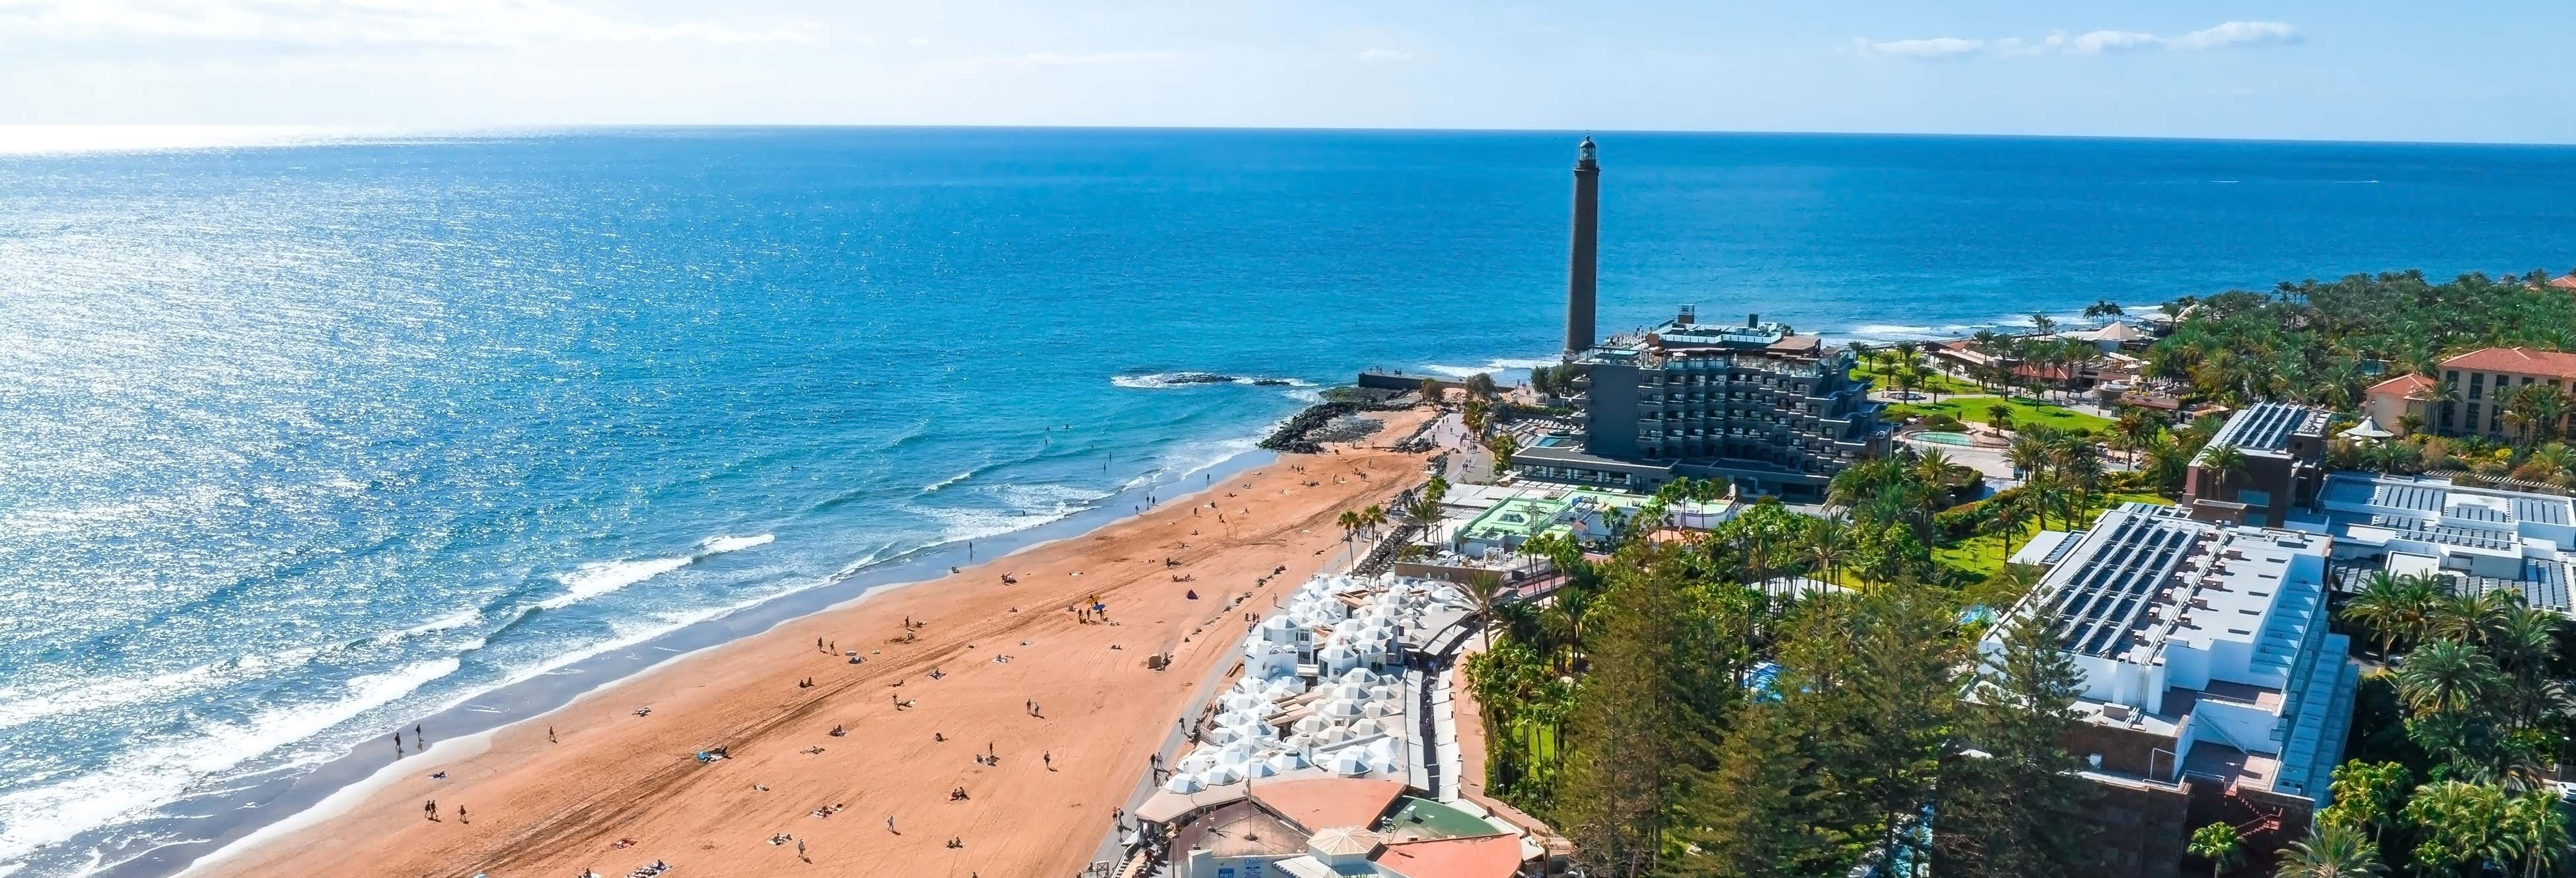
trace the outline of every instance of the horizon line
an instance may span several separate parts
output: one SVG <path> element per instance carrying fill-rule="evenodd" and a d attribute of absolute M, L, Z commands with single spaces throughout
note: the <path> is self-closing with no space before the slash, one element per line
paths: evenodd
<path fill-rule="evenodd" d="M 322 124 L 300 123 L 0 123 L 0 157 L 74 153 L 355 145 L 371 140 L 411 137 L 441 138 L 583 131 L 858 130 L 1122 131 L 1513 135 L 1546 134 L 1664 137 L 1682 136 L 1894 138 L 2396 146 L 2570 148 L 2576 143 L 2545 141 L 2474 141 L 2046 133 L 1755 129 L 1713 129 L 1492 127 L 1270 126 L 1176 125 L 817 123 L 758 123 L 589 122 L 474 125 Z M 65 142 L 61 134 L 117 132 L 139 134 L 195 132 L 235 134 L 234 138 L 189 143 L 149 138 L 122 144 Z M 11 134 L 46 133 L 56 137 L 25 139 Z M 274 137 L 287 134 L 304 135 L 293 140 Z"/>

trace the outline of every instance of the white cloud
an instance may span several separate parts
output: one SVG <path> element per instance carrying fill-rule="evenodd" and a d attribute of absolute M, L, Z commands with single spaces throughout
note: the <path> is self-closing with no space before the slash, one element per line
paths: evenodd
<path fill-rule="evenodd" d="M 1958 60 L 1976 56 L 2090 55 L 2147 50 L 2189 50 L 2297 42 L 2297 30 L 2287 23 L 2233 21 L 2168 39 L 2152 33 L 2104 29 L 2071 36 L 2061 31 L 2035 41 L 2014 37 L 1983 39 L 1949 37 L 1880 41 L 1858 38 L 1853 41 L 1854 50 L 1861 55 L 1887 55 L 1920 60 Z"/>
<path fill-rule="evenodd" d="M 772 26 L 748 29 L 695 21 L 650 22 L 612 14 L 610 6 L 546 0 L 0 0 L 0 43 L 16 38 L 55 43 L 138 42 L 284 45 L 314 48 L 408 46 L 518 46 L 547 43 L 642 43 L 695 42 L 720 44 L 813 43 L 813 26 Z"/>
<path fill-rule="evenodd" d="M 1414 53 L 1407 51 L 1378 48 L 1371 48 L 1358 53 L 1358 59 L 1363 61 L 1393 63 L 1410 61 L 1415 59 Z"/>
<path fill-rule="evenodd" d="M 2230 21 L 2210 28 L 2190 33 L 2171 42 L 2175 47 L 2192 49 L 2258 45 L 2296 42 L 2299 38 L 2297 30 L 2287 23 L 2271 22 Z"/>
<path fill-rule="evenodd" d="M 1862 38 L 1854 41 L 1863 54 L 1883 54 L 1928 60 L 1946 60 L 1960 58 L 1988 50 L 1986 41 L 1946 37 L 1875 42 Z"/>
<path fill-rule="evenodd" d="M 2071 51 L 2081 54 L 2092 54 L 2150 48 L 2160 45 L 2158 38 L 2150 33 L 2107 30 L 2097 30 L 2073 37 L 2068 44 Z"/>

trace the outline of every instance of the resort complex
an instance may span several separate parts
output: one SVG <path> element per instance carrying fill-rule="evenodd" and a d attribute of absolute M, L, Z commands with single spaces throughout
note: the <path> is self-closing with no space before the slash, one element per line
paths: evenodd
<path fill-rule="evenodd" d="M 1305 582 L 1243 638 L 1240 674 L 1190 727 L 1196 745 L 1169 767 L 1154 768 L 1160 788 L 1133 812 L 1145 845 L 1165 849 L 1177 878 L 1388 876 L 1392 878 L 1507 878 L 1545 853 L 1526 831 L 1461 798 L 1459 742 L 1442 667 L 1472 629 L 1470 600 L 1454 585 L 1391 575 L 1366 578 L 1327 574 Z"/>
<path fill-rule="evenodd" d="M 2103 512 L 2087 530 L 2069 535 L 2043 578 L 2005 618 L 2036 615 L 2063 631 L 2064 651 L 2081 674 L 2080 723 L 2065 743 L 2086 762 L 2082 774 L 2100 787 L 2092 813 L 2107 875 L 2172 875 L 2190 828 L 2220 818 L 2252 832 L 2298 831 L 2328 799 L 2328 781 L 2343 752 L 2360 668 L 2348 660 L 2349 638 L 2326 630 L 2325 588 L 2330 538 L 2311 533 L 2189 520 L 2172 508 L 2137 504 Z M 1990 634 L 1979 648 L 1989 656 L 2002 651 L 2001 634 Z"/>
<path fill-rule="evenodd" d="M 2337 559 L 2356 579 L 2375 570 L 2403 576 L 2437 576 L 2461 593 L 2478 594 L 2496 590 L 2511 591 L 2524 605 L 2566 615 L 2572 613 L 2568 588 L 2576 556 L 2576 507 L 2566 495 L 2463 486 L 2442 478 L 2339 471 L 2327 476 L 2315 509 L 2291 520 L 2291 526 L 2331 534 Z"/>

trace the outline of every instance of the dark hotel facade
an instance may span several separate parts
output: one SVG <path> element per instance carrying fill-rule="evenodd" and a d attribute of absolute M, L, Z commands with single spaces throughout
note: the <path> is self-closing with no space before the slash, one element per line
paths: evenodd
<path fill-rule="evenodd" d="M 1578 367 L 1583 431 L 1546 435 L 1514 456 L 1513 471 L 1524 478 L 1650 491 L 1678 477 L 1724 481 L 1745 492 L 1808 498 L 1821 496 L 1827 483 L 1851 463 L 1887 452 L 1890 439 L 1866 380 L 1851 379 L 1852 353 L 1750 315 L 1741 326 L 1699 323 L 1689 305 L 1660 327 L 1592 342 L 1599 164 L 1590 138 L 1584 139 L 1576 166 L 1573 247 L 1568 286 L 1567 362 Z"/>

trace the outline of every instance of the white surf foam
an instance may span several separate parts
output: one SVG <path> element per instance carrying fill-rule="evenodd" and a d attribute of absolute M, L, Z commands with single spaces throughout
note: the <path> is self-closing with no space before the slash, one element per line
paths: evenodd
<path fill-rule="evenodd" d="M 1560 361 L 1553 359 L 1521 358 L 1497 358 L 1479 366 L 1469 366 L 1442 364 L 1428 364 L 1423 366 L 1422 370 L 1449 377 L 1464 378 L 1479 374 L 1485 374 L 1513 370 L 1525 370 L 1543 366 L 1554 366 Z"/>
<path fill-rule="evenodd" d="M 1230 376 L 1213 373 L 1175 372 L 1111 376 L 1112 385 L 1133 389 L 1166 389 L 1218 385 L 1261 385 L 1297 387 L 1313 387 L 1313 382 L 1297 378 L 1254 376 Z"/>
<path fill-rule="evenodd" d="M 918 493 L 923 494 L 935 493 L 943 489 L 964 481 L 972 477 L 977 471 L 970 469 L 922 487 Z"/>
<path fill-rule="evenodd" d="M 686 556 L 592 562 L 582 564 L 570 573 L 559 575 L 556 580 L 567 589 L 565 594 L 539 601 L 536 606 L 546 609 L 557 609 L 617 591 L 684 567 L 704 558 L 765 545 L 774 541 L 774 534 L 764 533 L 746 537 L 724 536 L 711 537 L 701 543 L 697 552 Z"/>
<path fill-rule="evenodd" d="M 0 796 L 0 861 L 18 859 L 33 850 L 133 816 L 181 796 L 220 773 L 315 736 L 368 711 L 385 706 L 460 668 L 461 660 L 452 656 L 349 679 L 342 698 L 323 704 L 289 705 L 267 710 L 242 723 L 218 723 L 192 729 L 133 750 L 97 770 Z M 291 759 L 292 765 L 324 761 L 337 755 L 327 747 Z"/>
<path fill-rule="evenodd" d="M 701 549 L 696 557 L 700 558 L 742 550 L 768 544 L 775 541 L 774 534 L 764 533 L 747 537 L 720 536 L 707 539 L 701 545 Z"/>

